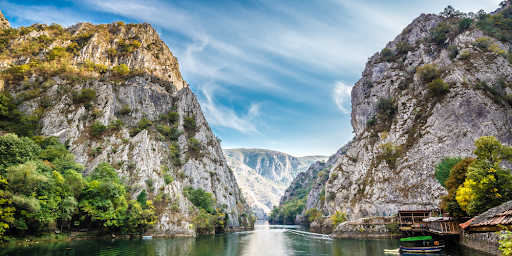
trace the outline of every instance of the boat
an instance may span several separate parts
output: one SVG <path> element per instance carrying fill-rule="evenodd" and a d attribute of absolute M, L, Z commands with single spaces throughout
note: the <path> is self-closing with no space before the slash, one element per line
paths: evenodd
<path fill-rule="evenodd" d="M 399 254 L 400 252 L 400 248 L 396 248 L 398 249 L 384 249 L 384 253 L 387 254 Z"/>
<path fill-rule="evenodd" d="M 152 236 L 142 236 L 142 239 L 151 239 L 154 237 Z"/>
<path fill-rule="evenodd" d="M 440 252 L 445 246 L 443 240 L 435 240 L 430 236 L 418 236 L 416 237 L 409 237 L 400 239 L 402 244 L 400 248 L 400 252 L 405 253 L 425 253 Z"/>

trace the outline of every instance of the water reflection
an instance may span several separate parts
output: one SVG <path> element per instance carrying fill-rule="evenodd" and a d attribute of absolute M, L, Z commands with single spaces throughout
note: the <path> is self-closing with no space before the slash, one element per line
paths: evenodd
<path fill-rule="evenodd" d="M 199 256 L 208 255 L 231 256 L 235 255 L 242 256 L 261 256 L 270 255 L 274 256 L 289 255 L 299 256 L 306 255 L 362 256 L 375 255 L 384 255 L 384 249 L 391 249 L 398 248 L 400 242 L 396 240 L 369 240 L 347 239 L 332 239 L 325 235 L 309 233 L 308 227 L 287 225 L 270 225 L 261 221 L 255 224 L 255 231 L 223 234 L 193 238 L 165 239 L 157 239 L 145 240 L 139 239 L 125 240 L 121 239 L 113 240 L 97 240 L 42 243 L 31 245 L 0 247 L 0 255 L 20 256 L 25 255 L 60 255 L 64 256 L 105 255 L 142 255 L 153 256 L 176 255 Z M 455 244 L 447 244 L 447 252 L 442 255 L 459 256 L 484 256 L 481 254 L 467 250 L 462 250 Z"/>

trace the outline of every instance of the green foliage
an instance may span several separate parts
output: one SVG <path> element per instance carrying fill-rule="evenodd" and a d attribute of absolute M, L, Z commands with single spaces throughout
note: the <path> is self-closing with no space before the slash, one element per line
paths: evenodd
<path fill-rule="evenodd" d="M 156 210 L 153 205 L 151 200 L 147 200 L 144 205 L 137 201 L 131 199 L 128 203 L 128 209 L 126 213 L 126 218 L 125 223 L 123 227 L 124 230 L 131 234 L 136 234 L 141 235 L 145 233 L 148 228 L 148 226 L 153 224 L 157 221 L 156 214 Z"/>
<path fill-rule="evenodd" d="M 1 241 L 5 232 L 9 229 L 10 225 L 14 223 L 15 219 L 14 218 L 15 208 L 11 206 L 12 200 L 10 194 L 8 190 L 8 184 L 7 180 L 0 175 L 0 241 Z"/>
<path fill-rule="evenodd" d="M 196 139 L 192 137 L 193 138 L 188 139 L 187 143 L 189 150 L 197 152 L 201 150 L 202 146 L 202 144 Z"/>
<path fill-rule="evenodd" d="M 473 19 L 469 18 L 465 18 L 463 19 L 459 22 L 458 27 L 460 31 L 463 31 L 467 29 L 472 25 L 473 21 Z"/>
<path fill-rule="evenodd" d="M 163 125 L 158 124 L 154 127 L 156 128 L 158 132 L 172 140 L 177 140 L 178 138 L 182 133 L 177 127 L 177 123 L 175 126 L 171 127 Z"/>
<path fill-rule="evenodd" d="M 399 42 L 398 44 L 397 42 L 396 48 L 397 52 L 401 54 L 405 54 L 412 50 L 414 48 L 406 42 Z"/>
<path fill-rule="evenodd" d="M 63 59 L 69 56 L 69 55 L 66 50 L 66 48 L 60 47 L 54 47 L 47 56 L 50 61 L 56 60 Z"/>
<path fill-rule="evenodd" d="M 153 124 L 150 120 L 146 118 L 142 118 L 139 122 L 138 121 L 135 128 L 134 126 L 131 130 L 130 128 L 130 136 L 132 136 L 132 137 L 136 135 L 143 130 L 153 125 Z"/>
<path fill-rule="evenodd" d="M 73 93 L 73 101 L 76 103 L 81 103 L 90 104 L 90 102 L 96 100 L 96 91 L 93 89 L 85 88 L 87 89 L 83 89 L 79 92 L 75 91 L 71 92 Z"/>
<path fill-rule="evenodd" d="M 16 106 L 16 101 L 9 93 L 5 92 L 0 92 L 0 130 L 9 131 L 7 132 L 15 133 L 21 136 L 25 136 L 32 137 L 38 132 L 39 128 L 39 115 L 26 115 L 18 110 Z"/>
<path fill-rule="evenodd" d="M 201 234 L 211 234 L 215 229 L 215 224 L 214 215 L 210 214 L 206 211 L 204 209 L 200 209 L 200 213 L 198 215 L 194 217 L 192 221 L 193 225 L 198 233 Z"/>
<path fill-rule="evenodd" d="M 126 104 L 122 106 L 119 113 L 123 115 L 126 115 L 131 113 L 131 110 L 127 104 Z"/>
<path fill-rule="evenodd" d="M 201 188 L 195 189 L 192 187 L 188 187 L 184 189 L 184 194 L 194 206 L 204 210 L 208 213 L 213 213 L 213 209 L 212 204 L 213 198 L 212 193 L 207 192 L 205 191 Z"/>
<path fill-rule="evenodd" d="M 16 134 L 8 133 L 0 137 L 0 152 L 3 152 L 0 155 L 0 175 L 2 170 L 10 166 L 23 163 L 35 159 L 42 152 L 41 148 L 33 141 L 25 137 L 19 138 Z"/>
<path fill-rule="evenodd" d="M 374 126 L 377 122 L 377 117 L 375 114 L 373 117 L 366 122 L 366 126 L 369 127 L 370 127 Z"/>
<path fill-rule="evenodd" d="M 347 221 L 347 214 L 343 212 L 335 211 L 337 212 L 330 217 L 330 218 L 334 225 L 335 226 L 336 226 L 346 221 Z"/>
<path fill-rule="evenodd" d="M 179 144 L 176 142 L 172 142 L 170 148 L 170 153 L 172 161 L 175 166 L 181 166 L 180 155 L 180 151 Z"/>
<path fill-rule="evenodd" d="M 479 20 L 476 24 L 477 27 L 483 31 L 485 35 L 491 36 L 505 42 L 512 42 L 512 8 L 508 7 L 496 15 L 492 15 L 486 14 L 481 15 Z"/>
<path fill-rule="evenodd" d="M 165 175 L 164 173 L 164 181 L 166 185 L 167 185 L 174 181 L 174 179 L 171 175 L 166 173 Z"/>
<path fill-rule="evenodd" d="M 297 182 L 290 193 L 290 196 L 286 200 L 283 205 L 279 207 L 275 207 L 272 211 L 270 215 L 270 219 L 278 219 L 277 223 L 294 223 L 295 221 L 296 215 L 300 214 L 306 205 L 307 198 L 310 191 L 314 183 L 312 183 L 307 187 L 303 187 L 303 183 Z"/>
<path fill-rule="evenodd" d="M 444 82 L 441 78 L 439 78 L 432 81 L 432 82 L 428 84 L 429 90 L 432 94 L 436 96 L 445 94 L 445 93 L 449 92 L 450 88 L 448 84 Z"/>
<path fill-rule="evenodd" d="M 90 132 L 91 136 L 98 138 L 102 133 L 106 131 L 107 127 L 100 122 L 98 120 L 90 125 Z"/>
<path fill-rule="evenodd" d="M 386 224 L 385 226 L 386 230 L 392 234 L 399 235 L 400 235 L 401 232 L 399 228 L 398 222 L 393 222 L 389 224 Z"/>
<path fill-rule="evenodd" d="M 440 22 L 432 31 L 431 36 L 434 42 L 437 44 L 442 46 L 446 44 L 447 38 L 448 40 L 447 35 L 450 31 L 451 30 L 451 26 L 448 23 L 444 22 Z"/>
<path fill-rule="evenodd" d="M 310 223 L 314 222 L 317 218 L 321 216 L 321 213 L 315 208 L 313 208 L 306 211 L 305 216 L 306 220 Z"/>
<path fill-rule="evenodd" d="M 188 117 L 184 119 L 184 126 L 183 124 L 184 128 L 188 131 L 193 130 L 196 128 L 196 123 L 194 117 Z"/>
<path fill-rule="evenodd" d="M 112 72 L 113 71 L 115 75 L 122 76 L 128 75 L 130 72 L 130 70 L 126 64 L 120 64 L 112 68 Z"/>
<path fill-rule="evenodd" d="M 146 205 L 147 199 L 147 194 L 145 190 L 142 190 L 139 194 L 136 199 L 139 204 L 142 205 Z"/>
<path fill-rule="evenodd" d="M 512 199 L 512 176 L 509 170 L 502 169 L 500 165 L 502 160 L 512 160 L 512 148 L 502 145 L 501 142 L 492 136 L 484 136 L 475 141 L 476 148 L 473 153 L 477 156 L 476 160 L 468 169 L 466 175 L 466 179 L 463 185 L 457 189 L 456 199 L 462 209 L 472 216 L 477 215 L 489 209 L 497 206 Z"/>
<path fill-rule="evenodd" d="M 492 38 L 488 37 L 481 37 L 477 39 L 473 42 L 473 46 L 474 45 L 482 49 L 486 50 L 491 46 L 492 42 Z"/>
<path fill-rule="evenodd" d="M 115 120 L 110 122 L 109 126 L 108 124 L 109 129 L 120 130 L 125 124 L 122 120 L 118 119 Z"/>
<path fill-rule="evenodd" d="M 395 55 L 392 49 L 386 48 L 384 48 L 381 52 L 381 56 L 386 60 L 391 61 L 395 59 Z"/>
<path fill-rule="evenodd" d="M 447 50 L 449 54 L 449 58 L 452 60 L 456 58 L 459 53 L 458 46 L 456 45 L 450 45 L 447 49 Z"/>
<path fill-rule="evenodd" d="M 507 227 L 503 225 L 498 225 L 502 230 L 501 232 L 497 232 L 500 238 L 499 243 L 499 248 L 502 252 L 502 254 L 500 255 L 507 256 L 511 256 L 512 254 L 512 231 Z"/>
<path fill-rule="evenodd" d="M 106 51 L 109 56 L 112 57 L 117 55 L 117 50 L 114 48 L 110 48 Z"/>
<path fill-rule="evenodd" d="M 165 166 L 162 167 L 162 168 L 164 179 L 165 184 L 167 185 L 174 181 L 174 179 L 169 173 L 169 168 Z"/>
<path fill-rule="evenodd" d="M 389 117 L 393 117 L 398 109 L 395 98 L 390 97 L 382 97 L 381 99 L 380 97 L 377 103 L 377 109 L 380 115 L 383 115 Z"/>
<path fill-rule="evenodd" d="M 142 118 L 138 123 L 137 121 L 137 128 L 140 128 L 138 129 L 143 130 L 153 125 L 150 120 L 146 118 Z"/>
<path fill-rule="evenodd" d="M 401 146 L 400 146 L 390 142 L 379 145 L 378 148 L 380 151 L 379 158 L 384 159 L 388 165 L 392 166 L 393 168 L 396 163 L 397 159 L 400 157 L 401 151 Z"/>
<path fill-rule="evenodd" d="M 462 158 L 458 157 L 444 157 L 435 167 L 435 176 L 438 181 L 443 187 L 447 188 L 445 183 L 447 179 L 448 179 L 450 175 L 451 169 L 461 161 L 462 161 Z"/>
<path fill-rule="evenodd" d="M 506 94 L 506 89 L 507 85 L 506 81 L 502 78 L 499 78 L 493 85 L 489 85 L 485 82 L 482 82 L 475 84 L 475 88 L 483 90 L 488 93 L 488 94 L 492 100 L 493 99 L 496 103 L 501 104 L 505 104 L 506 101 L 509 105 L 512 105 L 512 103 L 509 98 Z"/>
<path fill-rule="evenodd" d="M 96 167 L 86 179 L 86 183 L 83 194 L 85 194 L 84 198 L 79 205 L 81 210 L 87 214 L 83 217 L 88 217 L 93 222 L 99 221 L 100 225 L 106 228 L 117 227 L 121 227 L 125 218 L 125 214 L 128 208 L 128 204 L 125 197 L 126 192 L 124 186 L 121 182 L 115 169 L 105 162 L 103 162 Z"/>
<path fill-rule="evenodd" d="M 177 122 L 179 119 L 179 114 L 176 112 L 170 111 L 164 116 L 169 122 L 173 123 Z M 195 119 L 194 121 L 194 126 L 195 124 Z"/>
<path fill-rule="evenodd" d="M 429 83 L 435 79 L 439 77 L 439 70 L 435 65 L 429 64 L 427 64 L 425 65 L 416 69 L 416 74 L 418 74 L 421 79 L 425 82 Z"/>
<path fill-rule="evenodd" d="M 66 148 L 63 144 L 57 143 L 59 144 L 54 145 L 50 145 L 45 148 L 44 150 L 39 156 L 40 159 L 45 160 L 52 162 L 58 158 L 65 155 L 69 154 L 68 150 Z"/>
<path fill-rule="evenodd" d="M 461 209 L 456 199 L 457 189 L 462 186 L 466 178 L 466 174 L 469 166 L 470 166 L 474 163 L 475 159 L 471 158 L 467 158 L 462 160 L 452 167 L 450 171 L 449 176 L 445 183 L 445 186 L 448 191 L 448 195 L 442 197 L 442 204 L 441 204 L 443 211 L 447 212 L 453 217 L 462 217 L 468 215 L 465 211 Z"/>
<path fill-rule="evenodd" d="M 468 59 L 470 55 L 469 51 L 464 51 L 459 57 L 460 60 L 464 60 Z"/>
<path fill-rule="evenodd" d="M 93 62 L 86 61 L 84 64 L 84 68 L 85 66 L 88 70 L 89 71 L 97 72 L 101 74 L 103 74 L 107 72 L 108 71 L 108 67 L 106 65 L 102 64 L 97 64 Z"/>

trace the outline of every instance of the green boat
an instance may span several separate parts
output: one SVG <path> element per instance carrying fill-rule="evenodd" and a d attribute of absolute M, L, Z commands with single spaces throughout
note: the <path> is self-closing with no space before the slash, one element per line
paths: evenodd
<path fill-rule="evenodd" d="M 403 253 L 423 253 L 440 252 L 445 246 L 443 240 L 435 240 L 430 236 L 419 236 L 415 237 L 409 237 L 400 239 L 401 243 L 400 250 Z"/>

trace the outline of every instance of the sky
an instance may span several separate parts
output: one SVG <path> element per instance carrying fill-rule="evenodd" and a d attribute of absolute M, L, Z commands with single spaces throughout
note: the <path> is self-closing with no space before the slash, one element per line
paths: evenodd
<path fill-rule="evenodd" d="M 448 4 L 464 12 L 477 12 L 481 9 L 490 12 L 496 10 L 501 0 L 402 0 L 398 1 L 364 0 L 353 1 L 343 0 L 304 1 L 300 0 L 270 0 L 238 1 L 216 0 L 207 1 L 191 0 L 176 1 L 154 0 L 66 0 L 62 1 L 22 0 L 10 1 L 0 0 L 0 8 L 13 27 L 28 26 L 34 23 L 56 23 L 67 26 L 80 22 L 99 24 L 120 21 L 139 23 L 150 22 L 178 60 L 182 75 L 198 98 L 205 116 L 213 131 L 222 141 L 222 148 L 259 148 L 276 150 L 296 156 L 317 155 L 331 155 L 354 137 L 350 113 L 351 109 L 350 94 L 352 87 L 360 78 L 368 58 L 385 47 L 386 43 L 392 40 L 410 23 L 422 13 L 440 13 Z"/>

